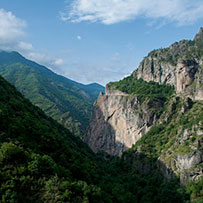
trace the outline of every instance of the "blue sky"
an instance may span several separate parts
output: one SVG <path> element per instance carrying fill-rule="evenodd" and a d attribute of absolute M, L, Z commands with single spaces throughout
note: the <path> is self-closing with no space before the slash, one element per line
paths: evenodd
<path fill-rule="evenodd" d="M 0 0 L 0 49 L 11 51 L 14 50 L 18 51 L 26 57 L 46 66 L 56 72 L 76 81 L 87 84 L 93 82 L 97 82 L 104 85 L 108 82 L 118 80 L 129 74 L 136 69 L 141 61 L 151 50 L 166 47 L 176 41 L 183 39 L 192 39 L 203 25 L 203 0 L 96 0 L 37 0 L 33 1 L 23 0 Z"/>

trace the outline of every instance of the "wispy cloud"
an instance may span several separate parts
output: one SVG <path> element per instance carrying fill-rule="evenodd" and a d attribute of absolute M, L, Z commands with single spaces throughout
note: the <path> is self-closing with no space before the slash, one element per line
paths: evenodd
<path fill-rule="evenodd" d="M 57 58 L 53 57 L 48 54 L 41 53 L 33 51 L 31 51 L 25 55 L 28 59 L 35 61 L 48 67 L 52 69 L 53 70 L 57 70 L 57 67 L 61 67 L 61 66 L 65 65 L 65 61 L 61 58 Z"/>
<path fill-rule="evenodd" d="M 78 62 L 79 63 L 68 64 L 65 68 L 61 68 L 61 74 L 65 75 L 67 77 L 76 81 L 81 82 L 85 84 L 96 82 L 101 84 L 104 85 L 108 83 L 110 81 L 117 81 L 121 79 L 124 75 L 131 74 L 129 73 L 131 72 L 126 70 L 130 67 L 126 66 L 119 66 L 114 64 L 110 65 L 102 65 L 96 64 L 96 65 L 85 63 L 86 64 L 82 63 Z"/>
<path fill-rule="evenodd" d="M 20 48 L 24 49 L 25 48 L 27 49 L 28 47 L 26 43 L 21 41 L 25 35 L 24 29 L 26 26 L 26 22 L 23 20 L 18 18 L 10 12 L 5 11 L 4 9 L 0 9 L 0 49 L 9 50 L 13 48 L 13 47 L 17 48 L 21 49 Z"/>
<path fill-rule="evenodd" d="M 22 50 L 27 50 L 28 51 L 33 50 L 33 47 L 31 43 L 23 42 L 25 41 L 20 41 L 17 45 L 17 47 L 21 49 Z"/>
<path fill-rule="evenodd" d="M 4 9 L 0 9 L 0 49 L 10 51 L 14 50 L 24 52 L 22 53 L 26 53 L 32 50 L 33 50 L 33 48 L 32 44 L 24 41 L 26 34 L 24 30 L 26 27 L 27 26 L 25 21 L 21 19 L 16 17 L 13 13 L 9 11 L 5 11 Z"/>
<path fill-rule="evenodd" d="M 64 12 L 60 12 L 61 20 L 66 21 L 78 22 L 85 21 L 96 22 L 100 22 L 104 24 L 112 24 L 124 21 L 133 20 L 137 18 L 146 18 L 151 20 L 162 19 L 165 21 L 178 23 L 180 25 L 190 24 L 194 22 L 199 19 L 203 18 L 203 0 L 197 0 L 193 1 L 189 0 L 95 0 L 73 0 L 71 4 L 70 1 L 66 1 L 66 9 Z"/>
<path fill-rule="evenodd" d="M 58 58 L 53 61 L 53 65 L 57 66 L 61 66 L 65 64 L 64 60 L 62 58 Z"/>

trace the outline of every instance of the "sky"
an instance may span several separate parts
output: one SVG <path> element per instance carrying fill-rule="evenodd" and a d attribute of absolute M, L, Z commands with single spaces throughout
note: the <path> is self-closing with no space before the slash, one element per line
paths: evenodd
<path fill-rule="evenodd" d="M 142 59 L 152 50 L 167 47 L 173 43 L 185 39 L 193 39 L 195 35 L 203 25 L 203 0 L 42 0 L 0 0 L 0 49 L 8 51 L 17 51 L 27 58 L 46 66 L 55 72 L 75 81 L 85 84 L 96 82 L 104 85 L 111 81 L 117 81 L 128 75 L 137 68 Z"/>

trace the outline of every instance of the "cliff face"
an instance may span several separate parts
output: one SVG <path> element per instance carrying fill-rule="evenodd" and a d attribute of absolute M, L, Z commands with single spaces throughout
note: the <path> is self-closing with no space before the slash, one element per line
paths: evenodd
<path fill-rule="evenodd" d="M 133 74 L 134 77 L 138 79 L 142 79 L 148 82 L 151 81 L 157 82 L 161 84 L 166 84 L 174 86 L 176 90 L 177 94 L 183 94 L 184 96 L 188 96 L 196 100 L 203 100 L 203 89 L 201 86 L 203 79 L 202 72 L 203 66 L 203 62 L 202 60 L 198 61 L 194 60 L 179 60 L 177 64 L 175 65 L 174 65 L 160 61 L 158 58 L 149 56 L 150 57 L 148 57 L 142 61 L 139 67 Z M 189 86 L 192 84 L 193 82 L 193 86 Z"/>
<path fill-rule="evenodd" d="M 149 131 L 150 127 L 156 122 L 158 116 L 155 111 L 156 108 L 163 104 L 159 101 L 150 102 L 152 100 L 146 100 L 145 102 L 141 103 L 137 97 L 133 97 L 130 95 L 119 91 L 106 88 L 106 94 L 104 95 L 101 94 L 95 104 L 92 112 L 92 116 L 89 129 L 87 134 L 85 138 L 85 142 L 90 146 L 93 151 L 101 150 L 106 152 L 112 155 L 121 155 L 125 150 L 129 148 L 139 140 L 145 133 Z"/>

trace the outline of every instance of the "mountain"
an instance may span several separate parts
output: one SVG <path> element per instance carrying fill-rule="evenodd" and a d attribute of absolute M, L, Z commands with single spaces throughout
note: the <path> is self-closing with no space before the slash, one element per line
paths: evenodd
<path fill-rule="evenodd" d="M 155 50 L 149 53 L 147 57 L 141 62 L 138 69 L 132 74 L 135 78 L 144 80 L 148 82 L 151 81 L 157 82 L 160 84 L 167 84 L 175 87 L 177 95 L 184 94 L 185 97 L 189 97 L 194 100 L 203 100 L 203 94 L 202 83 L 203 79 L 202 76 L 203 72 L 202 68 L 203 58 L 203 38 L 202 40 L 203 32 L 203 28 L 201 28 L 199 32 L 195 37 L 194 40 L 183 40 L 179 42 L 174 43 L 168 48 L 163 49 Z"/>
<path fill-rule="evenodd" d="M 152 171 L 149 175 L 142 173 L 131 168 L 131 163 L 127 159 L 113 158 L 101 153 L 95 154 L 77 137 L 53 119 L 45 115 L 43 111 L 34 105 L 20 93 L 10 84 L 0 76 L 0 195 L 0 202 L 4 203 L 9 202 L 20 202 L 24 203 L 28 202 L 32 203 L 37 202 L 41 203 L 46 202 L 61 202 L 82 203 L 86 202 L 93 203 L 105 203 L 116 202 L 120 203 L 133 202 L 149 202 L 153 203 L 160 202 L 184 202 L 189 200 L 189 195 L 194 193 L 197 197 L 201 191 L 192 183 L 187 193 L 176 181 L 169 181 L 165 182 L 161 174 Z"/>
<path fill-rule="evenodd" d="M 37 105 L 39 107 L 49 116 L 53 118 L 70 130 L 75 134 L 82 135 L 85 133 L 88 125 L 90 112 L 94 101 L 97 97 L 100 91 L 104 91 L 104 89 L 101 85 L 97 84 L 84 85 L 68 79 L 62 76 L 56 74 L 47 68 L 25 58 L 16 52 L 6 52 L 2 51 L 0 54 L 0 74 L 10 82 L 27 98 L 31 100 L 33 104 Z"/>
<path fill-rule="evenodd" d="M 194 40 L 184 40 L 175 43 L 168 48 L 151 51 L 148 56 L 143 59 L 138 68 L 128 77 L 120 81 L 107 84 L 106 89 L 106 94 L 101 94 L 95 103 L 92 113 L 88 132 L 84 139 L 93 151 L 97 152 L 101 150 L 113 156 L 119 156 L 131 163 L 131 167 L 136 170 L 144 172 L 148 174 L 153 170 L 161 172 L 166 179 L 178 178 L 182 184 L 187 185 L 191 180 L 202 189 L 203 177 L 202 171 L 203 167 L 203 87 L 203 28 L 201 28 L 199 33 L 195 36 Z"/>

